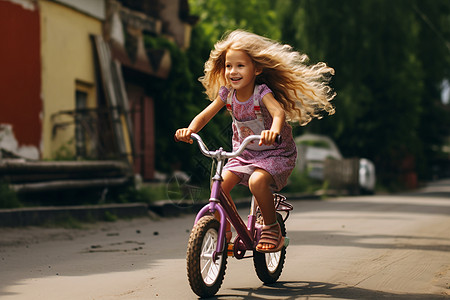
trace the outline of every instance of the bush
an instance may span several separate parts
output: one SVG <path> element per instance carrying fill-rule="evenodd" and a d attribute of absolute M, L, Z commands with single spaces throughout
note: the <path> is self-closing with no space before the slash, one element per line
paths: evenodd
<path fill-rule="evenodd" d="M 308 176 L 308 170 L 305 169 L 303 172 L 298 172 L 300 171 L 294 170 L 294 171 L 289 178 L 288 184 L 283 190 L 283 192 L 298 193 L 312 193 L 322 189 L 326 189 L 326 183 L 319 180 L 314 179 Z"/>
<path fill-rule="evenodd" d="M 158 200 L 163 200 L 167 198 L 167 189 L 166 184 L 150 184 L 152 185 L 143 186 L 137 189 L 133 187 L 130 187 L 125 191 L 119 195 L 119 202 L 126 203 L 137 202 L 146 203 L 148 204 Z"/>
<path fill-rule="evenodd" d="M 17 196 L 16 192 L 10 189 L 8 185 L 9 184 L 3 183 L 5 182 L 0 182 L 0 208 L 14 208 L 21 207 L 22 205 Z"/>

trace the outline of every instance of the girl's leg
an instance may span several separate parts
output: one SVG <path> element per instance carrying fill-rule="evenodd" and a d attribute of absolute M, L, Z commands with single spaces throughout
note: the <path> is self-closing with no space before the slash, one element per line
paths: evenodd
<path fill-rule="evenodd" d="M 276 213 L 274 204 L 272 191 L 270 187 L 274 182 L 273 177 L 266 171 L 261 169 L 257 169 L 250 177 L 249 182 L 249 186 L 250 190 L 255 197 L 259 206 L 264 220 L 264 224 L 267 225 L 275 223 L 277 221 L 276 217 Z M 266 250 L 276 247 L 273 244 L 262 243 L 260 248 Z"/>
<path fill-rule="evenodd" d="M 230 171 L 226 171 L 222 173 L 223 181 L 221 185 L 221 186 L 226 195 L 231 199 L 230 193 L 233 188 L 240 182 L 240 178 L 236 175 Z"/>

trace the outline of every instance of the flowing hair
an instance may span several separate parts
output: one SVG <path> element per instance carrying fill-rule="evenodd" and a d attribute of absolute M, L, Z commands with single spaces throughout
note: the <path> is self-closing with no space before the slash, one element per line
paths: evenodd
<path fill-rule="evenodd" d="M 280 103 L 286 114 L 287 121 L 299 123 L 304 126 L 314 118 L 322 118 L 324 112 L 334 115 L 334 108 L 330 101 L 337 95 L 328 84 L 335 70 L 322 62 L 312 65 L 305 65 L 308 60 L 307 55 L 294 51 L 292 47 L 243 30 L 235 30 L 216 43 L 204 67 L 204 76 L 199 78 L 206 90 L 207 95 L 211 101 L 217 98 L 220 86 L 231 87 L 225 76 L 225 56 L 229 49 L 244 51 L 250 56 L 256 67 L 263 71 L 256 77 L 256 84 L 266 84 L 272 91 L 276 100 Z"/>

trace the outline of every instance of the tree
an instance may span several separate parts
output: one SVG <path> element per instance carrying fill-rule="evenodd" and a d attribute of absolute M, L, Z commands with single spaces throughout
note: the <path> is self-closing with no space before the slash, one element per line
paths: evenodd
<path fill-rule="evenodd" d="M 311 124 L 310 130 L 329 134 L 337 141 L 345 156 L 354 156 L 367 157 L 375 161 L 383 183 L 388 184 L 409 172 L 415 172 L 415 163 L 419 157 L 424 162 L 432 155 L 431 148 L 441 145 L 444 137 L 449 134 L 443 130 L 436 130 L 448 124 L 449 114 L 435 111 L 439 101 L 439 83 L 449 74 L 449 53 L 444 41 L 448 40 L 449 32 L 449 13 L 450 3 L 446 1 L 398 1 L 394 2 L 371 0 L 364 1 L 350 0 L 343 1 L 327 0 L 316 1 L 308 0 L 293 1 L 283 0 L 278 3 L 283 41 L 310 55 L 312 61 L 325 61 L 337 71 L 332 84 L 339 95 L 335 98 L 336 115 Z M 430 34 L 430 22 L 440 34 L 442 38 L 436 38 L 436 34 Z M 421 14 L 429 15 L 425 21 Z"/>
<path fill-rule="evenodd" d="M 155 116 L 155 122 L 158 127 L 155 133 L 156 169 L 169 174 L 175 170 L 182 169 L 194 175 L 192 180 L 202 182 L 209 175 L 210 161 L 200 156 L 196 147 L 188 147 L 183 143 L 175 143 L 173 137 L 177 128 L 187 127 L 194 116 L 209 104 L 202 85 L 197 79 L 203 74 L 203 66 L 209 55 L 212 45 L 204 33 L 202 27 L 198 26 L 192 30 L 191 47 L 185 51 L 181 50 L 172 42 L 164 38 L 156 38 L 147 35 L 144 39 L 150 49 L 168 49 L 171 55 L 172 67 L 167 80 L 153 80 L 148 83 L 147 87 L 149 91 L 155 98 L 155 111 L 159 112 Z M 219 113 L 211 124 L 208 124 L 202 132 L 205 141 L 210 148 L 217 148 L 226 144 L 230 144 L 230 139 L 224 141 L 231 119 L 226 115 L 224 109 L 224 113 Z"/>
<path fill-rule="evenodd" d="M 214 43 L 228 31 L 236 29 L 245 29 L 258 34 L 266 36 L 273 39 L 280 39 L 280 31 L 278 26 L 276 26 L 277 20 L 276 10 L 274 10 L 275 2 L 270 0 L 247 0 L 244 2 L 240 0 L 230 0 L 226 1 L 218 0 L 190 0 L 189 3 L 193 14 L 200 17 L 199 26 L 203 28 L 204 32 L 211 42 Z"/>

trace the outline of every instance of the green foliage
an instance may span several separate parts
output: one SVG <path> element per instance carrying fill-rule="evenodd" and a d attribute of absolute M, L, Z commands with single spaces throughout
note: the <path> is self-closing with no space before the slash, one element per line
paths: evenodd
<path fill-rule="evenodd" d="M 55 161 L 70 161 L 75 160 L 74 145 L 74 138 L 71 138 L 71 139 L 61 145 L 55 152 L 53 156 Z"/>
<path fill-rule="evenodd" d="M 157 126 L 155 134 L 156 168 L 161 171 L 168 171 L 172 169 L 173 162 L 178 160 L 177 157 L 181 151 L 180 145 L 173 143 L 173 137 L 176 129 L 185 124 L 194 116 L 195 112 L 192 105 L 193 99 L 193 89 L 194 81 L 193 74 L 190 69 L 186 53 L 181 50 L 174 44 L 168 40 L 146 36 L 144 40 L 146 48 L 163 49 L 170 51 L 172 65 L 170 74 L 167 80 L 152 80 L 148 82 L 149 93 L 154 96 L 155 102 L 155 125 Z"/>
<path fill-rule="evenodd" d="M 105 211 L 104 216 L 104 221 L 109 222 L 114 222 L 118 220 L 118 219 L 117 215 L 114 214 L 109 211 Z"/>
<path fill-rule="evenodd" d="M 42 224 L 43 227 L 52 228 L 59 227 L 57 228 L 74 229 L 79 229 L 81 230 L 86 228 L 85 225 L 87 223 L 91 223 L 95 222 L 94 218 L 81 221 L 75 218 L 69 214 L 68 214 L 64 216 L 56 219 L 47 220 L 44 224 Z"/>
<path fill-rule="evenodd" d="M 10 189 L 8 185 L 8 184 L 5 183 L 0 181 L 0 208 L 17 208 L 22 206 L 22 205 L 17 196 L 16 192 Z"/>
<path fill-rule="evenodd" d="M 418 172 L 421 179 L 431 175 L 431 162 L 441 155 L 441 149 L 446 137 L 450 134 L 450 107 L 440 102 L 440 85 L 443 79 L 450 78 L 450 2 L 446 0 L 427 1 L 411 0 L 400 0 L 393 2 L 374 0 L 321 0 L 320 4 L 312 0 L 251 0 L 247 1 L 189 0 L 191 13 L 201 18 L 192 33 L 191 47 L 186 51 L 181 51 L 170 42 L 162 39 L 149 38 L 145 41 L 155 49 L 169 49 L 172 57 L 172 70 L 168 81 L 152 81 L 148 87 L 155 96 L 157 116 L 156 145 L 157 169 L 166 172 L 176 169 L 182 169 L 193 173 L 193 181 L 204 181 L 209 175 L 210 160 L 202 157 L 195 146 L 171 143 L 176 128 L 186 127 L 194 116 L 209 103 L 197 78 L 203 75 L 203 66 L 213 45 L 226 31 L 241 28 L 290 44 L 296 49 L 309 55 L 312 63 L 324 61 L 337 70 L 331 84 L 338 94 L 334 102 L 336 109 L 335 115 L 311 122 L 306 128 L 294 127 L 294 134 L 302 134 L 306 130 L 329 135 L 335 140 L 346 157 L 367 157 L 375 162 L 380 180 L 387 184 L 405 172 Z M 218 114 L 200 133 L 211 149 L 230 144 L 230 117 L 224 112 Z"/>
<path fill-rule="evenodd" d="M 165 39 L 146 36 L 144 40 L 147 48 L 156 49 L 166 49 L 170 52 L 172 63 L 171 71 L 167 80 L 153 80 L 148 82 L 149 93 L 155 97 L 155 123 L 157 127 L 155 133 L 156 169 L 169 174 L 175 170 L 182 169 L 194 173 L 193 180 L 197 182 L 207 180 L 209 160 L 203 158 L 196 147 L 182 143 L 175 143 L 172 138 L 178 128 L 187 127 L 195 115 L 210 103 L 207 99 L 202 85 L 197 79 L 203 75 L 203 66 L 209 55 L 212 45 L 207 39 L 201 27 L 195 27 L 192 32 L 191 47 L 186 51 L 181 50 L 173 43 Z M 201 134 L 208 145 L 229 145 L 231 140 L 223 141 L 223 132 L 227 129 L 230 122 L 230 117 L 220 112 L 213 122 L 207 125 Z"/>
<path fill-rule="evenodd" d="M 312 178 L 308 175 L 309 171 L 305 169 L 305 170 L 301 172 L 296 170 L 295 169 L 289 178 L 288 184 L 283 190 L 283 192 L 292 193 L 313 193 L 326 188 L 327 183 Z"/>
<path fill-rule="evenodd" d="M 163 184 L 156 184 L 146 185 L 136 189 L 134 187 L 130 187 L 119 196 L 120 201 L 123 203 L 130 203 L 134 202 L 147 203 L 151 203 L 155 201 L 167 199 L 167 188 L 165 183 Z"/>
<path fill-rule="evenodd" d="M 345 156 L 367 157 L 375 161 L 380 179 L 388 181 L 402 172 L 414 171 L 414 166 L 405 166 L 405 160 L 410 157 L 422 166 L 420 176 L 427 175 L 426 167 L 434 155 L 432 149 L 439 149 L 449 132 L 450 108 L 442 105 L 439 98 L 439 84 L 450 72 L 450 53 L 448 45 L 450 38 L 450 1 L 398 1 L 392 2 L 372 0 L 362 1 L 346 1 L 322 0 L 320 5 L 311 0 L 283 0 L 278 3 L 282 30 L 282 39 L 310 56 L 312 61 L 325 61 L 337 71 L 332 83 L 338 95 L 335 101 L 336 115 L 313 123 L 309 127 L 313 131 L 326 133 L 334 138 Z"/>
<path fill-rule="evenodd" d="M 280 29 L 275 25 L 277 18 L 277 14 L 275 10 L 275 2 L 270 0 L 248 0 L 244 2 L 240 0 L 230 0 L 226 1 L 216 0 L 190 0 L 189 3 L 192 14 L 196 15 L 200 17 L 199 26 L 203 28 L 205 34 L 212 43 L 216 42 L 225 32 L 236 29 L 245 29 L 258 34 L 266 36 L 273 39 L 280 39 Z"/>

